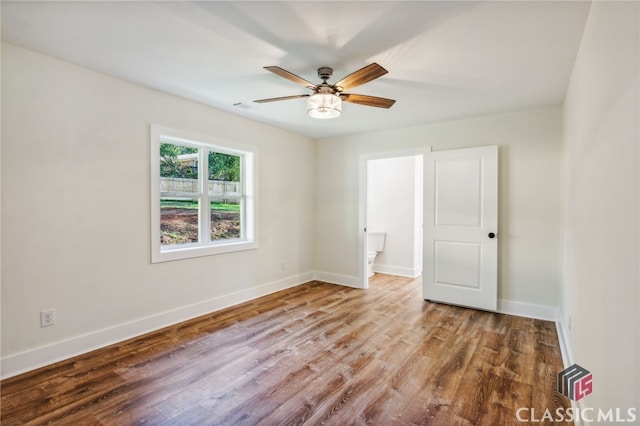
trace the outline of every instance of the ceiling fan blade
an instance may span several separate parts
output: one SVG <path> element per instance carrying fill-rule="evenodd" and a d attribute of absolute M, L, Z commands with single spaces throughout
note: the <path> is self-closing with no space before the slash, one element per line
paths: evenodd
<path fill-rule="evenodd" d="M 254 100 L 254 102 L 259 103 L 264 103 L 278 101 L 294 99 L 308 97 L 311 95 L 305 94 L 301 95 L 296 95 L 281 97 L 274 98 L 270 98 L 258 100 Z"/>
<path fill-rule="evenodd" d="M 311 89 L 313 90 L 317 88 L 317 86 L 310 82 L 292 73 L 277 66 L 265 66 L 263 68 L 274 73 L 295 83 Z"/>
<path fill-rule="evenodd" d="M 392 99 L 383 98 L 379 97 L 364 95 L 352 94 L 341 94 L 340 97 L 343 101 L 358 104 L 375 107 L 382 108 L 389 108 L 394 105 L 396 101 Z"/>
<path fill-rule="evenodd" d="M 333 85 L 338 91 L 347 90 L 364 84 L 380 77 L 388 73 L 388 71 L 377 63 L 373 63 L 360 69 L 345 77 Z M 338 89 L 339 86 L 342 89 Z"/>

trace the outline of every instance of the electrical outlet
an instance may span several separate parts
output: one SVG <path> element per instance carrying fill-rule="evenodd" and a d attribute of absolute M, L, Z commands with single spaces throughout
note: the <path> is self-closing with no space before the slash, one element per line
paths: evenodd
<path fill-rule="evenodd" d="M 55 325 L 55 310 L 53 309 L 45 309 L 40 312 L 40 321 L 41 327 L 47 327 Z"/>
<path fill-rule="evenodd" d="M 286 269 L 286 265 L 284 261 L 281 261 L 280 268 L 281 271 L 285 271 Z"/>

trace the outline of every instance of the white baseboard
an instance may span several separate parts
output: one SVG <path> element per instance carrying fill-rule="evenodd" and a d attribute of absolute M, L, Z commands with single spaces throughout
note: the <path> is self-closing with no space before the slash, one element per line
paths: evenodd
<path fill-rule="evenodd" d="M 568 367 L 574 363 L 574 359 L 571 350 L 569 340 L 569 335 L 568 330 L 563 321 L 560 315 L 558 315 L 558 319 L 555 321 L 556 325 L 556 330 L 559 342 L 562 359 L 564 367 Z"/>
<path fill-rule="evenodd" d="M 355 288 L 363 288 L 363 281 L 360 277 L 354 276 L 331 273 L 320 271 L 315 271 L 314 274 L 315 279 L 319 281 Z"/>
<path fill-rule="evenodd" d="M 574 364 L 575 362 L 571 349 L 568 329 L 559 312 L 556 322 L 555 320 L 557 334 L 564 368 L 566 368 Z M 585 407 L 583 399 L 579 401 L 571 401 L 571 405 L 575 413 L 576 411 L 584 412 Z M 574 426 L 584 426 L 583 418 L 579 417 L 574 419 Z"/>
<path fill-rule="evenodd" d="M 373 268 L 373 272 L 379 273 L 399 276 L 413 278 L 420 276 L 422 272 L 422 268 L 412 268 L 400 267 L 391 265 L 377 264 L 374 263 Z"/>
<path fill-rule="evenodd" d="M 557 318 L 557 308 L 543 305 L 538 305 L 499 299 L 497 312 L 512 315 L 545 320 L 556 322 Z"/>
<path fill-rule="evenodd" d="M 314 280 L 316 276 L 312 273 L 304 273 L 210 299 L 194 304 L 170 310 L 67 339 L 22 352 L 6 356 L 0 360 L 0 375 L 2 379 L 10 377 L 100 348 L 206 314 Z"/>

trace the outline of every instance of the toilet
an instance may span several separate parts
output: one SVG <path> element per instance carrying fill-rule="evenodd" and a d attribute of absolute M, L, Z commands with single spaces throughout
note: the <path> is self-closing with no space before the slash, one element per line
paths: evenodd
<path fill-rule="evenodd" d="M 382 232 L 367 232 L 367 246 L 368 254 L 367 252 L 368 262 L 368 277 L 374 276 L 373 267 L 376 257 L 378 253 L 383 251 L 385 242 L 386 233 Z"/>

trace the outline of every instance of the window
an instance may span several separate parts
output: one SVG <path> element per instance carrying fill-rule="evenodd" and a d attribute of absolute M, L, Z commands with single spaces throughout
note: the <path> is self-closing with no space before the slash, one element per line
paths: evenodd
<path fill-rule="evenodd" d="M 234 143 L 201 136 L 188 135 L 184 132 L 151 125 L 151 207 L 152 263 L 256 248 L 254 172 L 256 150 Z"/>

